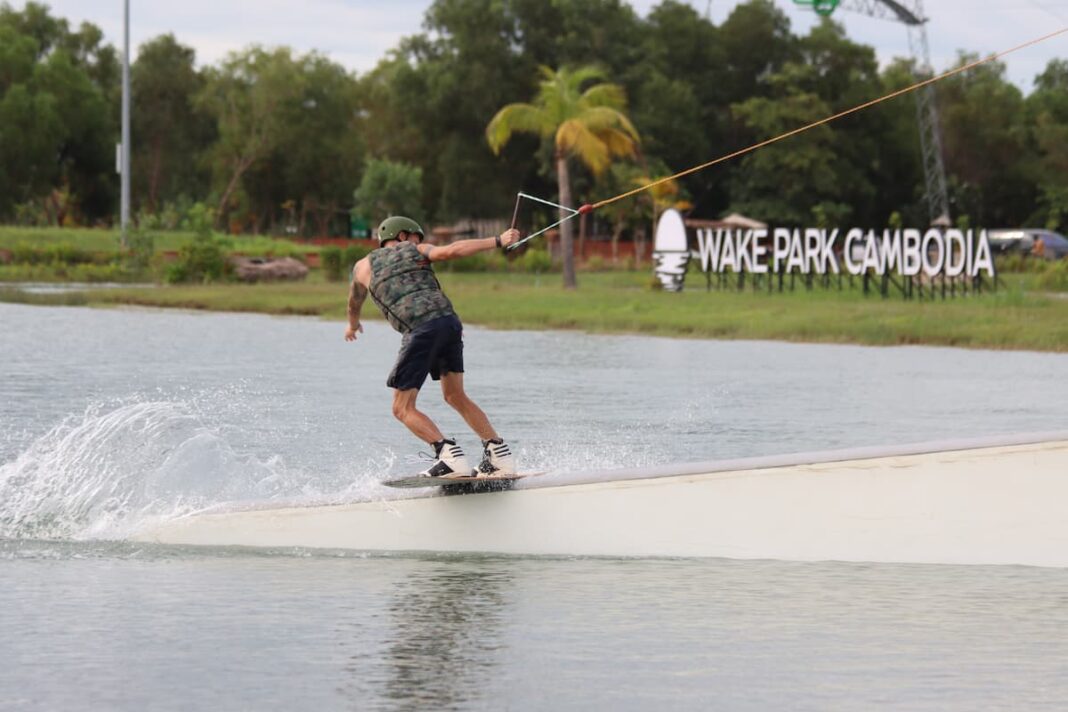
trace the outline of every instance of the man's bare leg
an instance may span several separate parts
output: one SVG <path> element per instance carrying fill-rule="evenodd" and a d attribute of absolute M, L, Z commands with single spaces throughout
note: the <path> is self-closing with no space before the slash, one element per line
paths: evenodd
<path fill-rule="evenodd" d="M 444 400 L 461 415 L 467 424 L 483 441 L 497 439 L 499 438 L 482 409 L 465 394 L 463 382 L 463 373 L 453 373 L 442 374 L 441 384 Z"/>
<path fill-rule="evenodd" d="M 431 444 L 444 440 L 444 436 L 436 425 L 431 419 L 416 408 L 416 400 L 420 389 L 412 389 L 404 390 L 394 389 L 394 397 L 392 409 L 393 415 L 399 420 L 415 435 L 426 443 Z"/>

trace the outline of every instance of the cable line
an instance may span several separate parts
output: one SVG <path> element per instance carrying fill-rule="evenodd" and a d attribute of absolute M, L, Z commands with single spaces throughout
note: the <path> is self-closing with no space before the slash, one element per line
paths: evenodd
<path fill-rule="evenodd" d="M 1068 26 L 1056 31 L 1006 50 L 991 55 L 896 91 L 825 118 L 739 150 L 615 196 L 595 203 L 581 206 L 575 214 L 583 214 L 673 180 L 680 178 L 743 155 L 852 114 L 985 64 L 997 60 L 1010 54 L 1046 41 L 1068 32 Z"/>

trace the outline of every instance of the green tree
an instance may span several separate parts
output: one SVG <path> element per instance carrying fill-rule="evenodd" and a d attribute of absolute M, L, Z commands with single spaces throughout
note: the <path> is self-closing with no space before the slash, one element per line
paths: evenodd
<path fill-rule="evenodd" d="M 892 115 L 879 110 L 856 113 L 833 124 L 835 151 L 834 166 L 836 195 L 825 194 L 819 214 L 826 220 L 843 220 L 851 218 L 860 224 L 881 224 L 896 206 L 878 205 L 880 190 L 887 178 L 878 165 L 887 144 L 883 137 L 889 129 Z M 797 49 L 804 64 L 814 70 L 807 75 L 808 82 L 801 87 L 825 102 L 831 114 L 849 109 L 884 93 L 874 49 L 853 42 L 846 36 L 843 26 L 824 17 L 806 36 L 798 38 Z M 915 109 L 909 106 L 911 120 L 915 133 Z"/>
<path fill-rule="evenodd" d="M 564 67 L 557 71 L 543 66 L 540 88 L 533 103 L 514 103 L 501 108 L 486 127 L 486 137 L 492 150 L 497 153 L 515 133 L 532 133 L 552 142 L 559 194 L 559 202 L 567 207 L 573 204 L 568 160 L 574 158 L 596 175 L 602 173 L 616 157 L 634 155 L 639 139 L 638 133 L 624 113 L 626 102 L 622 87 L 604 82 L 604 73 L 596 67 L 588 66 L 572 70 Z M 564 268 L 564 286 L 571 289 L 577 286 L 574 263 L 572 222 L 568 220 L 561 225 L 561 244 Z M 567 214 L 561 210 L 561 219 Z"/>
<path fill-rule="evenodd" d="M 876 195 L 875 210 L 867 224 L 885 225 L 896 212 L 904 227 L 923 227 L 929 223 L 928 209 L 924 199 L 924 178 L 915 100 L 911 95 L 882 104 L 874 113 L 883 121 L 883 129 L 866 137 L 869 144 L 874 144 L 870 158 L 871 173 Z M 912 62 L 900 59 L 889 64 L 881 73 L 881 93 L 889 93 L 912 85 L 915 81 Z"/>
<path fill-rule="evenodd" d="M 227 218 L 232 197 L 239 188 L 245 173 L 277 148 L 284 129 L 284 106 L 292 102 L 299 102 L 303 93 L 303 78 L 290 49 L 280 48 L 269 52 L 259 47 L 253 47 L 243 52 L 230 54 L 220 67 L 208 70 L 206 86 L 198 98 L 198 104 L 216 120 L 218 139 L 212 150 L 216 175 L 222 188 L 216 212 L 218 224 Z"/>
<path fill-rule="evenodd" d="M 1035 156 L 1029 145 L 1023 119 L 1025 114 L 1022 92 L 1005 78 L 1005 65 L 994 61 L 945 80 L 939 84 L 939 96 L 947 171 L 956 212 L 969 215 L 978 227 L 1018 225 L 1031 215 L 1037 199 Z M 975 56 L 962 54 L 957 63 L 962 64 L 975 60 Z"/>
<path fill-rule="evenodd" d="M 825 198 L 832 199 L 837 195 L 838 185 L 835 167 L 835 130 L 826 124 L 749 154 L 743 158 L 732 195 L 732 208 L 764 221 L 787 226 L 806 225 L 810 216 L 810 207 Z M 732 106 L 735 115 L 753 134 L 757 140 L 766 140 L 829 115 L 830 107 L 818 96 L 802 88 L 812 80 L 813 68 L 805 65 L 791 64 L 768 79 L 778 95 L 773 98 L 757 97 Z"/>
<path fill-rule="evenodd" d="M 729 105 L 735 98 L 729 96 L 723 79 L 728 72 L 728 60 L 719 29 L 688 3 L 666 0 L 650 11 L 641 35 L 644 61 L 636 63 L 624 73 L 622 80 L 631 98 L 631 117 L 642 133 L 642 152 L 648 158 L 662 158 L 671 172 L 691 167 L 697 157 L 710 157 L 729 149 L 731 124 Z M 724 166 L 716 171 L 703 171 L 683 178 L 681 182 L 700 204 L 699 213 L 714 214 L 726 206 L 726 195 L 733 166 Z"/>
<path fill-rule="evenodd" d="M 383 219 L 388 216 L 401 214 L 409 216 L 418 215 L 421 202 L 422 170 L 412 165 L 384 160 L 371 159 L 367 163 L 360 186 L 355 190 L 356 211 L 359 215 L 372 220 Z"/>
<path fill-rule="evenodd" d="M 273 220 L 280 204 L 292 202 L 298 234 L 330 235 L 331 225 L 344 216 L 345 231 L 353 187 L 359 181 L 365 154 L 358 111 L 358 84 L 346 69 L 323 56 L 314 53 L 297 59 L 302 81 L 300 97 L 281 106 L 282 123 L 276 147 L 264 160 L 250 170 L 244 182 L 251 208 L 260 220 Z"/>
<path fill-rule="evenodd" d="M 206 152 L 214 138 L 214 127 L 209 118 L 195 109 L 195 99 L 204 88 L 204 79 L 195 67 L 195 51 L 179 43 L 173 35 L 165 34 L 143 44 L 131 69 L 133 150 L 131 168 L 133 183 L 139 190 L 134 199 L 150 212 L 157 212 L 162 202 L 206 195 L 206 178 L 198 161 L 190 159 Z"/>
<path fill-rule="evenodd" d="M 646 218 L 643 201 L 625 199 L 611 202 L 597 210 L 596 217 L 607 220 L 611 230 L 611 255 L 613 262 L 618 260 L 620 241 L 625 231 L 632 231 L 640 227 Z M 594 187 L 594 199 L 598 201 L 607 200 L 637 187 L 645 173 L 640 166 L 630 162 L 616 162 L 599 178 Z"/>
<path fill-rule="evenodd" d="M 361 127 L 369 155 L 419 166 L 423 171 L 424 197 L 423 214 L 442 220 L 496 216 L 505 210 L 529 174 L 536 172 L 537 164 L 526 154 L 513 152 L 496 162 L 481 137 L 487 118 L 503 104 L 521 98 L 529 89 L 534 68 L 523 54 L 517 26 L 517 6 L 535 4 L 493 0 L 438 0 L 425 12 L 425 33 L 407 39 L 361 81 L 360 103 L 367 116 Z"/>
<path fill-rule="evenodd" d="M 0 4 L 0 195 L 0 215 L 9 216 L 16 205 L 59 222 L 77 220 L 94 222 L 112 217 L 115 205 L 114 150 L 115 119 L 111 110 L 117 76 L 114 50 L 103 44 L 101 30 L 85 22 L 73 33 L 65 20 L 51 16 L 47 7 L 31 1 L 19 12 L 6 3 Z"/>
<path fill-rule="evenodd" d="M 1028 223 L 1041 224 L 1050 229 L 1063 231 L 1068 225 L 1068 60 L 1052 60 L 1036 79 L 1034 92 L 1026 101 L 1033 146 L 1037 152 L 1036 173 L 1038 177 L 1039 203 L 1038 210 L 1028 218 Z"/>
<path fill-rule="evenodd" d="M 58 168 L 55 161 L 55 151 L 62 138 L 63 128 L 54 97 L 37 91 L 33 83 L 37 57 L 37 43 L 32 37 L 21 34 L 11 26 L 0 23 L 0 217 L 10 216 L 15 205 L 29 201 L 49 191 L 58 179 Z"/>
<path fill-rule="evenodd" d="M 730 101 L 739 102 L 752 97 L 767 96 L 770 88 L 762 79 L 781 70 L 787 62 L 797 60 L 797 38 L 791 33 L 789 20 L 780 8 L 770 0 L 750 0 L 736 6 L 720 28 L 718 33 L 727 61 L 727 69 L 721 83 L 725 86 L 726 94 Z"/>

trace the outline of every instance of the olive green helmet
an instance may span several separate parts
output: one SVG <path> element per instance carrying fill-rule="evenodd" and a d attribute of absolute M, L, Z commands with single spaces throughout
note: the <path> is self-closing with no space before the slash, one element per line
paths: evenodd
<path fill-rule="evenodd" d="M 407 217 L 401 216 L 392 216 L 385 219 L 378 228 L 377 233 L 377 238 L 380 246 L 390 240 L 397 239 L 398 234 L 402 232 L 415 233 L 419 235 L 421 239 L 425 239 L 425 233 L 419 224 L 415 221 Z"/>

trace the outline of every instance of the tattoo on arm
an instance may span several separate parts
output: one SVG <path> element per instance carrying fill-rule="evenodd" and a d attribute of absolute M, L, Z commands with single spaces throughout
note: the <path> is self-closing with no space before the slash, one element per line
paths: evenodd
<path fill-rule="evenodd" d="M 364 302 L 368 294 L 368 290 L 357 280 L 353 279 L 350 286 L 350 290 L 348 300 L 348 316 L 350 324 L 354 326 L 359 320 L 361 310 Z"/>

